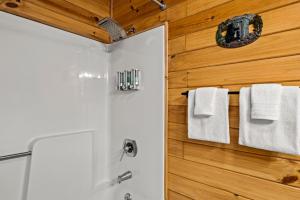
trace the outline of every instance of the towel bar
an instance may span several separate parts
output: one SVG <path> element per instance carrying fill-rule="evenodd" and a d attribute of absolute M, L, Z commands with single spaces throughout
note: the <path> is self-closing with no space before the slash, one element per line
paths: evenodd
<path fill-rule="evenodd" d="M 229 92 L 227 93 L 229 94 L 239 94 L 239 91 L 231 91 Z M 182 92 L 181 95 L 183 95 L 187 97 L 188 97 L 188 95 L 189 91 L 185 91 L 187 92 Z"/>
<path fill-rule="evenodd" d="M 238 94 L 241 92 L 237 91 L 229 91 L 228 94 Z M 188 97 L 188 95 L 189 91 L 184 91 L 186 92 L 182 92 L 181 95 Z M 299 88 L 300 88 L 300 87 L 299 86 Z"/>
<path fill-rule="evenodd" d="M 30 151 L 26 152 L 25 152 L 13 154 L 2 156 L 0 156 L 0 161 L 8 160 L 22 157 L 31 156 L 32 152 Z"/>

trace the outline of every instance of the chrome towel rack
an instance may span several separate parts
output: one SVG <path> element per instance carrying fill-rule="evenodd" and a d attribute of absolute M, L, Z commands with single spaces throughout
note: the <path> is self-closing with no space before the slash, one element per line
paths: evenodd
<path fill-rule="evenodd" d="M 0 161 L 3 161 L 13 159 L 24 157 L 31 156 L 32 152 L 30 151 L 26 151 L 28 152 L 23 152 L 19 153 L 6 155 L 4 156 L 0 156 Z"/>

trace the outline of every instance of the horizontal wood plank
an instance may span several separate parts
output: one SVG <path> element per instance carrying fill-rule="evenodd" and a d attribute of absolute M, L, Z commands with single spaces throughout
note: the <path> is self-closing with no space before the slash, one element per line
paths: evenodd
<path fill-rule="evenodd" d="M 109 42 L 109 36 L 107 32 L 100 28 L 82 22 L 66 16 L 57 12 L 48 9 L 43 7 L 38 6 L 28 1 L 22 1 L 19 7 L 15 8 L 10 8 L 4 5 L 6 3 L 1 4 L 0 10 L 17 15 L 23 17 L 43 23 L 60 29 L 64 30 L 87 37 L 92 39 L 97 40 L 104 42 Z"/>
<path fill-rule="evenodd" d="M 167 18 L 166 11 L 162 11 L 154 15 L 152 15 L 146 18 L 142 18 L 142 19 L 135 22 L 131 22 L 126 25 L 122 25 L 125 27 L 134 27 L 136 32 L 139 32 L 144 31 L 148 29 L 150 29 L 166 21 L 166 16 Z"/>
<path fill-rule="evenodd" d="M 207 48 L 184 53 L 176 55 L 171 57 L 169 69 L 171 71 L 183 70 L 195 68 L 205 67 L 217 65 L 222 65 L 226 64 L 244 62 L 254 60 L 265 59 L 270 58 L 287 56 L 291 55 L 300 54 L 300 37 L 298 37 L 300 33 L 300 29 L 279 33 L 259 38 L 257 41 L 247 46 L 241 48 L 229 49 L 218 47 L 211 47 Z M 276 48 L 272 47 L 276 46 Z"/>
<path fill-rule="evenodd" d="M 170 122 L 186 124 L 187 116 L 186 118 L 187 107 L 185 106 L 168 106 L 168 121 Z"/>
<path fill-rule="evenodd" d="M 63 0 L 70 3 L 71 3 L 76 6 L 82 8 L 91 12 L 95 14 L 95 15 L 99 15 L 103 17 L 107 17 L 110 16 L 110 0 L 96 0 L 98 1 L 92 0 Z"/>
<path fill-rule="evenodd" d="M 195 14 L 196 14 L 202 11 L 207 10 L 221 4 L 232 1 L 233 0 L 204 0 L 206 1 L 200 0 L 188 0 L 187 7 L 187 15 L 189 16 Z"/>
<path fill-rule="evenodd" d="M 188 140 L 187 133 L 187 126 L 186 124 L 182 124 L 171 122 L 169 122 L 168 125 L 168 138 L 169 138 L 182 141 L 188 141 L 187 138 Z"/>
<path fill-rule="evenodd" d="M 297 0 L 253 0 L 249 1 L 239 0 L 234 0 L 201 12 L 195 14 L 179 20 L 170 23 L 169 35 L 171 39 L 190 33 L 202 30 L 209 28 L 215 27 L 222 22 L 234 16 L 238 16 L 247 13 L 260 13 L 276 8 L 278 8 L 291 3 L 297 2 Z"/>
<path fill-rule="evenodd" d="M 300 68 L 298 67 L 300 64 L 300 54 L 295 56 L 290 56 L 286 57 L 263 60 L 254 61 L 250 62 L 211 67 L 201 68 L 189 71 L 188 76 L 188 87 L 198 87 L 214 85 L 222 84 L 226 85 L 235 84 L 248 84 L 255 83 L 278 82 L 285 82 L 290 81 L 299 80 L 300 74 Z"/>
<path fill-rule="evenodd" d="M 169 113 L 168 118 L 169 122 L 179 123 L 182 124 L 186 124 L 187 122 L 187 106 L 185 105 L 169 105 L 168 107 Z M 229 106 L 229 126 L 232 128 L 239 128 L 239 107 L 233 106 Z"/>
<path fill-rule="evenodd" d="M 192 199 L 182 195 L 176 192 L 171 191 L 173 190 L 168 190 L 168 200 L 192 200 Z"/>
<path fill-rule="evenodd" d="M 298 161 L 290 162 L 289 160 L 280 158 L 264 156 L 255 154 L 212 147 L 208 146 L 189 143 L 184 143 L 184 159 L 201 163 L 245 174 L 272 181 L 284 184 L 292 185 L 300 188 L 300 179 L 299 181 L 300 174 L 299 170 L 300 166 L 300 162 Z"/>
<path fill-rule="evenodd" d="M 187 16 L 187 3 L 188 2 L 184 1 L 183 2 L 176 5 L 167 9 L 167 20 L 170 21 L 175 21 L 183 18 Z"/>
<path fill-rule="evenodd" d="M 294 200 L 298 200 L 300 197 L 300 189 L 298 188 L 288 186 L 269 181 L 246 175 L 241 174 L 218 168 L 194 162 L 189 161 L 182 159 L 169 156 L 168 165 L 169 163 L 169 172 L 177 175 L 185 177 L 188 179 L 205 184 L 211 186 L 225 190 L 241 196 L 246 197 L 253 199 L 260 200 L 265 200 L 269 199 L 276 200 L 281 200 L 285 199 Z M 271 191 L 277 191 L 275 192 L 269 192 Z"/>
<path fill-rule="evenodd" d="M 181 141 L 176 140 L 172 139 L 168 139 L 168 154 L 173 156 L 183 158 L 183 142 Z"/>
<path fill-rule="evenodd" d="M 84 4 L 88 6 L 83 6 L 84 2 L 81 0 L 76 0 L 73 2 L 69 0 L 24 0 L 25 2 L 29 2 L 43 8 L 45 8 L 52 11 L 73 19 L 90 25 L 99 28 L 97 24 L 98 21 L 103 18 L 109 16 L 109 12 L 105 13 L 100 12 L 96 14 L 88 9 L 94 10 L 91 8 L 94 7 L 88 4 L 93 2 L 89 1 Z"/>
<path fill-rule="evenodd" d="M 184 36 L 171 40 L 169 40 L 169 55 L 171 55 L 179 53 L 185 51 L 185 46 L 186 40 L 185 36 Z"/>
<path fill-rule="evenodd" d="M 262 35 L 266 35 L 274 33 L 288 30 L 298 28 L 300 27 L 300 17 L 299 13 L 300 7 L 300 3 L 296 3 L 298 4 L 294 4 L 278 8 L 278 9 L 267 11 L 260 14 L 263 20 L 263 24 L 264 24 L 263 28 Z M 216 33 L 217 27 L 212 27 L 214 28 L 209 28 L 204 30 L 192 33 L 186 35 L 186 50 L 190 51 L 191 50 L 209 47 L 216 46 Z M 284 13 L 290 13 L 287 15 Z"/>
<path fill-rule="evenodd" d="M 233 193 L 213 187 L 194 181 L 178 176 L 174 174 L 169 174 L 168 178 L 169 182 L 168 185 L 169 189 L 176 191 L 181 194 L 185 195 L 193 199 L 198 200 L 247 200 L 247 198 L 245 198 Z M 183 198 L 184 199 L 179 199 L 181 200 L 185 199 Z"/>
<path fill-rule="evenodd" d="M 209 47 L 217 46 L 216 41 L 216 34 L 217 28 L 215 27 L 211 28 L 210 28 L 200 31 L 199 31 L 192 33 L 186 35 L 186 50 L 190 51 L 191 50 L 199 49 Z M 176 52 L 179 53 L 181 53 L 180 52 Z M 182 52 L 184 51 L 180 51 Z"/>
<path fill-rule="evenodd" d="M 184 71 L 180 72 L 174 72 L 168 73 L 168 87 L 170 88 L 174 88 L 187 87 L 187 75 L 188 77 L 187 71 Z"/>
<path fill-rule="evenodd" d="M 182 95 L 181 93 L 185 92 L 189 90 L 188 88 L 175 88 L 173 89 L 169 89 L 168 92 L 168 105 L 187 105 L 187 98 L 188 100 L 187 96 Z"/>
<path fill-rule="evenodd" d="M 170 122 L 168 124 L 168 136 L 169 138 L 185 142 L 187 142 L 195 144 L 204 145 L 218 148 L 234 150 L 238 151 L 251 153 L 265 156 L 282 158 L 292 160 L 300 160 L 300 156 L 292 155 L 276 152 L 253 148 L 245 146 L 242 146 L 238 144 L 239 131 L 240 130 L 231 128 L 230 131 L 230 144 L 224 144 L 206 141 L 188 139 L 187 132 L 187 125 L 185 124 L 181 124 Z"/>

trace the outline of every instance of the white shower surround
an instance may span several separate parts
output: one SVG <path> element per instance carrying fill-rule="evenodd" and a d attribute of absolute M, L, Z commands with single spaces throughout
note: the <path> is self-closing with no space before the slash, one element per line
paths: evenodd
<path fill-rule="evenodd" d="M 163 26 L 145 32 L 111 45 L 107 45 L 22 18 L 0 12 L 0 56 L 1 60 L 0 75 L 1 96 L 0 101 L 0 155 L 3 155 L 28 151 L 34 138 L 88 130 L 94 131 L 92 172 L 93 176 L 93 187 L 90 194 L 86 199 L 97 200 L 101 199 L 114 200 L 124 199 L 124 194 L 128 192 L 133 195 L 133 199 L 146 200 L 164 200 L 164 147 L 165 63 L 165 30 Z M 23 158 L 0 162 L 0 199 L 11 200 L 27 200 L 24 195 L 26 164 L 31 159 Z M 140 91 L 116 91 L 115 77 L 116 72 L 133 68 L 142 69 L 142 87 Z M 121 147 L 125 138 L 136 139 L 138 146 L 138 155 L 134 158 L 125 157 L 120 163 Z M 133 178 L 119 185 L 112 186 L 108 183 L 118 175 L 130 169 L 133 173 Z M 49 195 L 42 200 L 53 200 Z"/>

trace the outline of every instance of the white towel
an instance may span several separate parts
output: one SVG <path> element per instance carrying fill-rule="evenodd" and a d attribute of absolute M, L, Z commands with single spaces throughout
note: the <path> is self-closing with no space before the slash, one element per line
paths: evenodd
<path fill-rule="evenodd" d="M 253 84 L 251 88 L 251 118 L 254 119 L 279 120 L 280 107 L 281 99 L 282 88 L 281 84 Z"/>
<path fill-rule="evenodd" d="M 217 88 L 213 87 L 206 87 L 204 88 L 200 88 L 196 89 L 195 94 L 195 102 L 194 115 L 214 115 L 215 113 L 215 100 Z"/>
<path fill-rule="evenodd" d="M 242 88 L 240 92 L 240 119 L 239 140 L 239 144 L 256 148 L 292 154 L 300 154 L 300 147 L 299 116 L 299 87 L 283 87 L 282 92 L 280 114 L 279 120 L 275 121 L 266 120 L 258 119 L 251 119 L 250 102 L 250 88 Z"/>
<path fill-rule="evenodd" d="M 216 93 L 215 102 L 215 115 L 209 116 L 202 115 L 198 116 L 194 116 L 194 107 L 195 101 L 194 103 L 195 90 L 189 91 L 188 106 L 188 137 L 191 139 L 204 140 L 209 141 L 230 144 L 229 129 L 228 108 L 229 104 L 228 95 L 228 89 L 217 89 Z"/>

